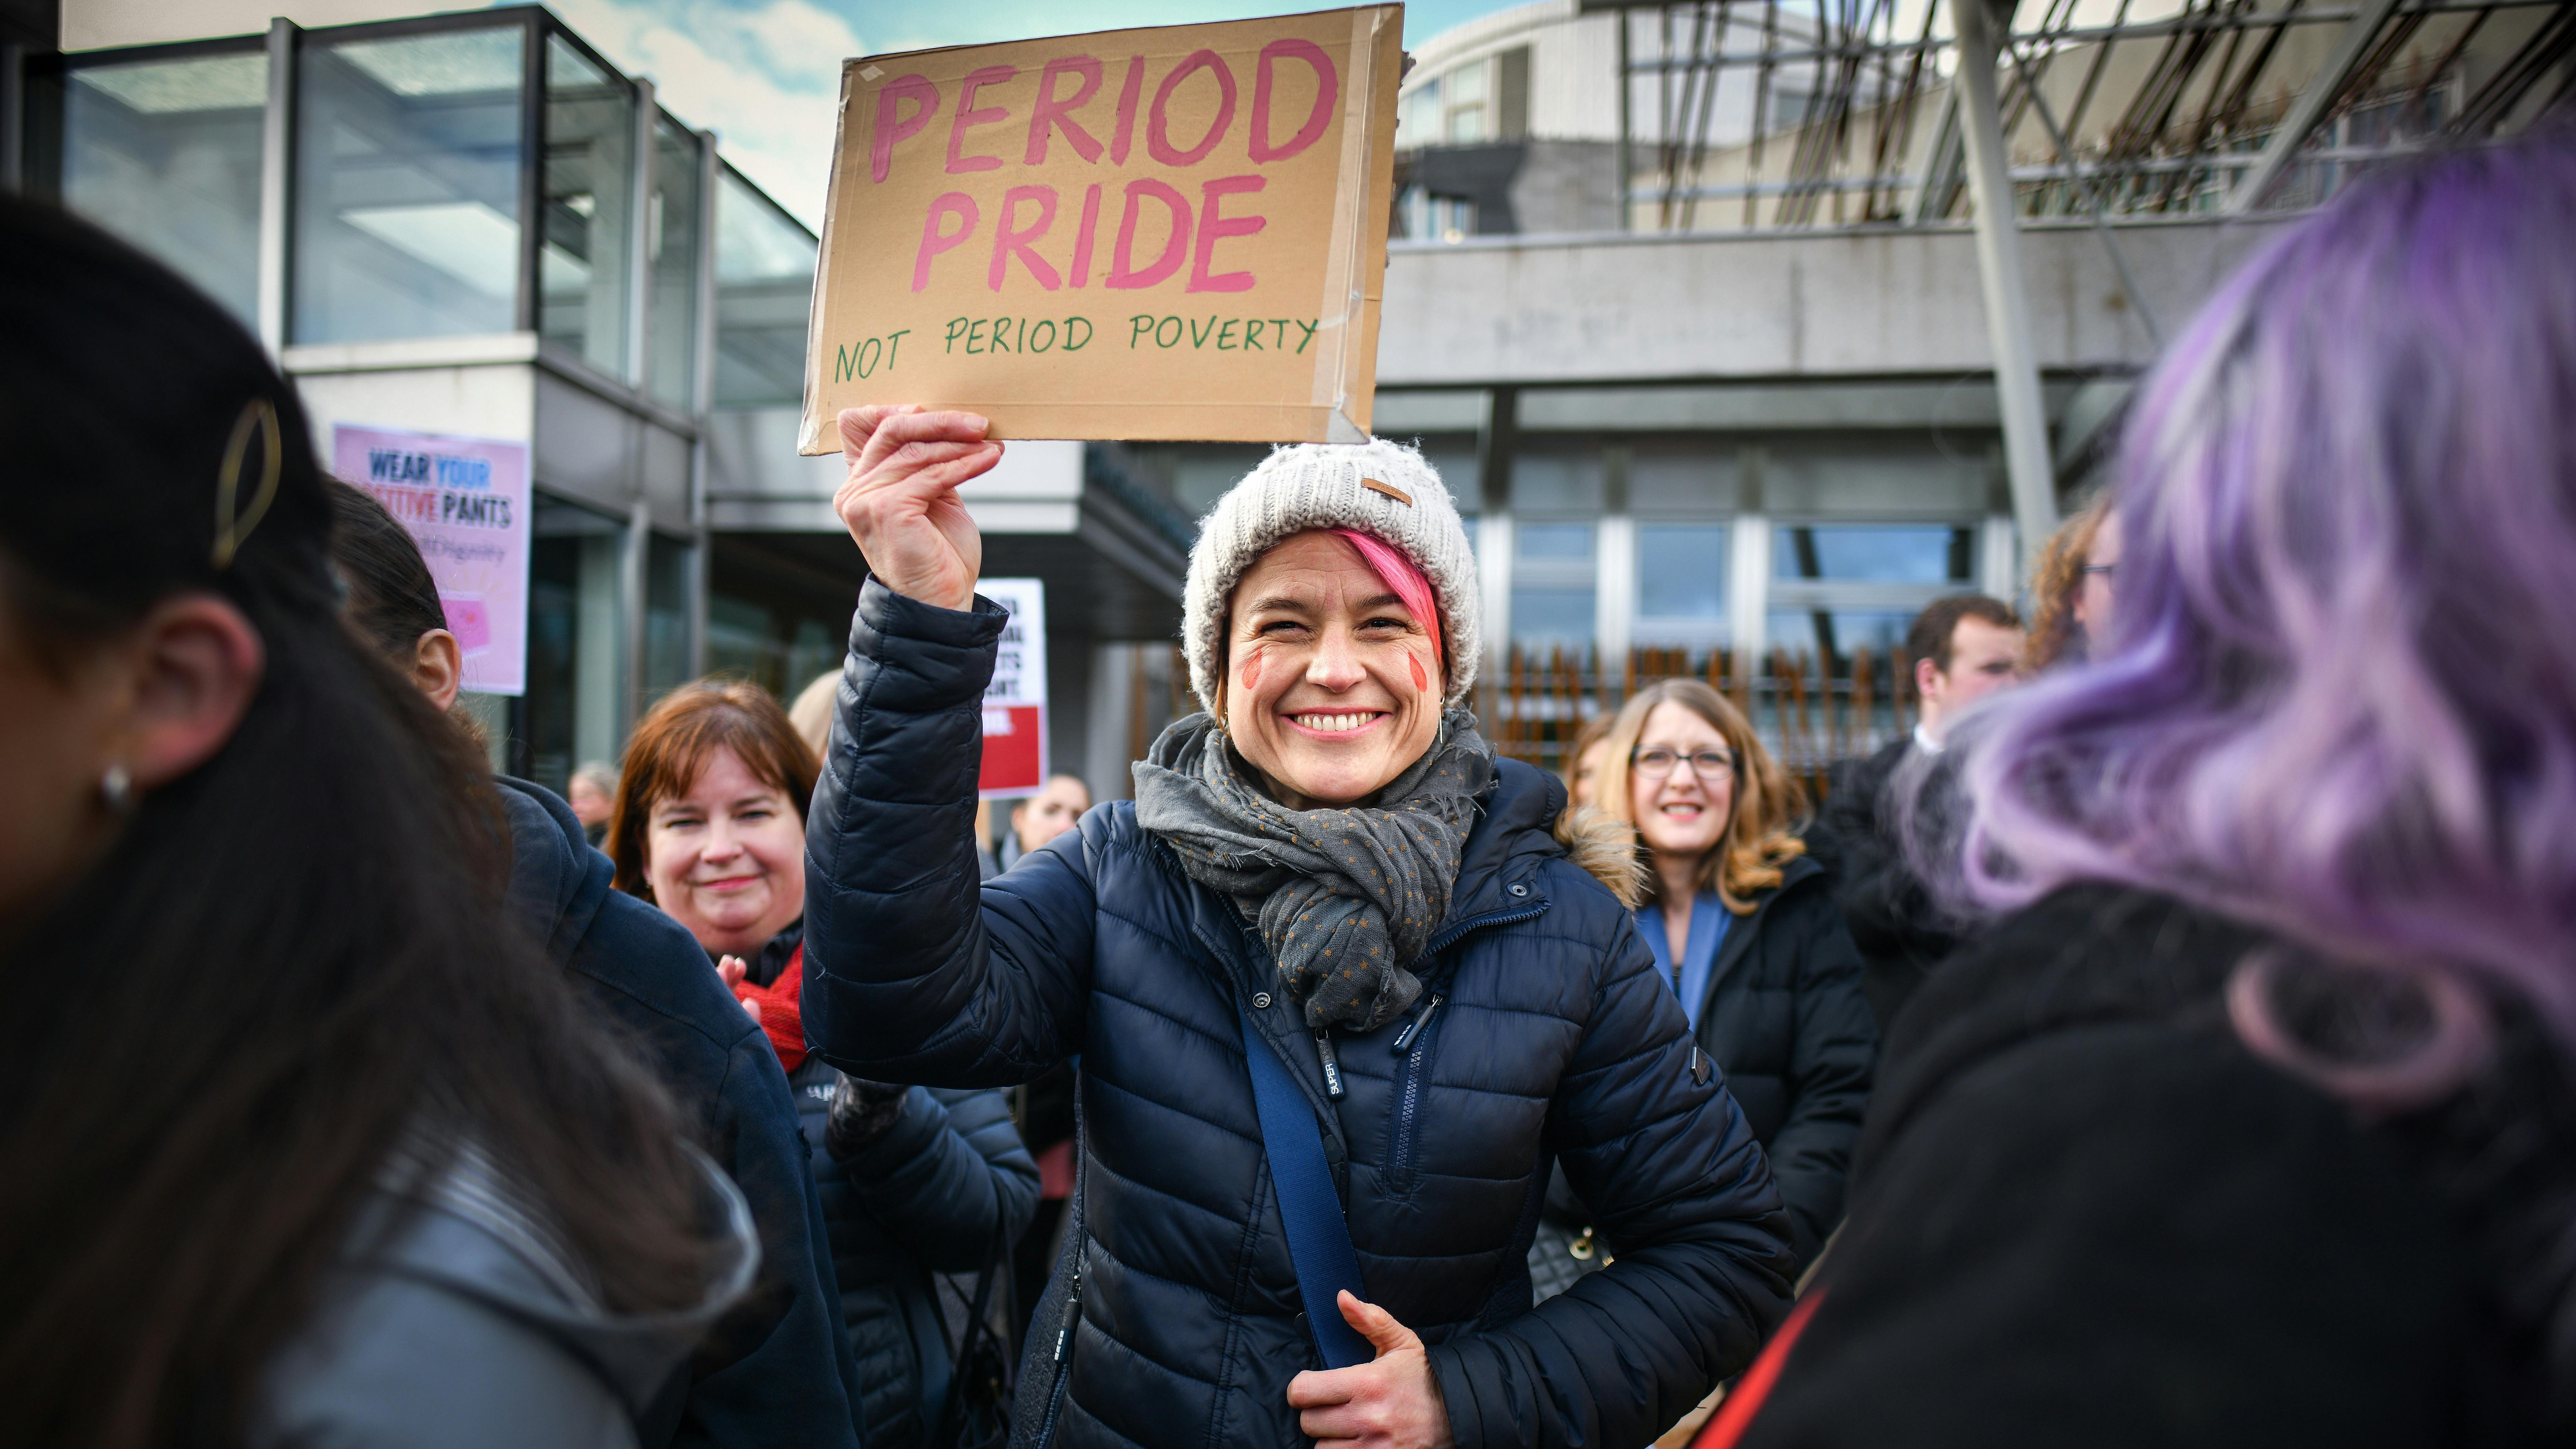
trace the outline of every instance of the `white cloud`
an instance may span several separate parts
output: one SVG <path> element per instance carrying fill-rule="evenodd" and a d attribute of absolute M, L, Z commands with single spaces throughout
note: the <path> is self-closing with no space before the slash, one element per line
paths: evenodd
<path fill-rule="evenodd" d="M 794 214 L 818 229 L 823 214 L 835 124 L 841 61 L 866 52 L 849 23 L 807 0 L 770 0 L 765 4 L 738 7 L 715 0 L 558 0 L 554 7 L 563 20 L 623 70 L 654 80 L 659 102 L 687 124 L 717 132 L 724 157 Z"/>

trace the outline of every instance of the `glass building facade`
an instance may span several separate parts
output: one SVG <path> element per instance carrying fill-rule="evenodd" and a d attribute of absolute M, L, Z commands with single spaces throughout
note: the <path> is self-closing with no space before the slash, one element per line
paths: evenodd
<path fill-rule="evenodd" d="M 308 30 L 279 22 L 268 33 L 31 59 L 26 76 L 23 163 L 27 184 L 168 262 L 260 335 L 299 382 L 327 453 L 334 422 L 514 440 L 530 445 L 535 492 L 526 691 L 468 701 L 493 734 L 496 764 L 559 787 L 580 762 L 615 759 L 637 713 L 712 662 L 703 434 L 714 409 L 801 401 L 805 312 L 815 261 L 814 235 L 716 156 L 711 138 L 657 106 L 650 83 L 624 75 L 545 11 L 528 6 Z"/>

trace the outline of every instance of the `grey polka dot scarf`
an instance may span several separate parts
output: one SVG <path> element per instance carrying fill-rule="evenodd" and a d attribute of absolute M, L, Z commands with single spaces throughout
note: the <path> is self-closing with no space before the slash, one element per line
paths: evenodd
<path fill-rule="evenodd" d="M 1448 909 L 1465 839 L 1495 776 L 1494 755 L 1466 711 L 1450 711 L 1429 751 L 1382 789 L 1374 806 L 1292 812 L 1261 793 L 1211 720 L 1199 713 L 1174 722 L 1134 768 L 1137 823 L 1172 846 L 1188 876 L 1233 898 L 1257 925 L 1289 996 L 1301 1004 L 1308 1027 L 1374 1030 L 1412 1006 L 1422 987 L 1410 970 Z"/>

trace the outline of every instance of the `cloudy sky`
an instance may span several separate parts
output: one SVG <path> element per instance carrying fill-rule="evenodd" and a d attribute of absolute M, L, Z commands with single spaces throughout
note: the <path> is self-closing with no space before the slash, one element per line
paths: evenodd
<path fill-rule="evenodd" d="M 1206 21 L 1321 7 L 1274 0 L 1053 0 L 550 0 L 555 13 L 628 73 L 652 77 L 663 105 L 692 126 L 716 130 L 727 159 L 809 224 L 819 225 L 829 163 L 840 62 L 847 57 L 936 46 L 1034 37 L 1063 32 Z M 1518 0 L 1414 0 L 1406 10 L 1408 46 L 1468 18 L 1506 8 Z"/>

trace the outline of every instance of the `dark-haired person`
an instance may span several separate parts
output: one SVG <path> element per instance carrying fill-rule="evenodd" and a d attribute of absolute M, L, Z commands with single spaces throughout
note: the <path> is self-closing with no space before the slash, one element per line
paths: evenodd
<path fill-rule="evenodd" d="M 0 961 L 10 980 L 0 1051 L 0 1439 L 46 1445 L 622 1446 L 690 1346 L 750 1279 L 759 1252 L 739 1192 L 685 1141 L 669 1099 L 602 1031 L 506 921 L 497 802 L 465 739 L 344 625 L 327 554 L 333 519 L 297 396 L 237 322 L 158 264 L 60 212 L 0 197 L 0 433 L 16 505 L 0 510 Z M 135 358 L 153 358 L 148 391 L 136 392 Z"/>
<path fill-rule="evenodd" d="M 1951 726 L 1969 706 L 2019 682 L 2025 642 L 2020 619 L 2009 605 L 1985 595 L 1956 595 L 1937 600 L 1916 615 L 1906 641 L 1919 703 L 1916 729 L 1846 771 L 1830 794 L 1809 841 L 1836 876 L 1846 925 L 1864 963 L 1867 994 L 1882 1034 L 1936 965 L 1960 945 L 1959 926 L 1934 904 L 1905 855 L 1887 799 L 1888 786 L 1910 762 L 1925 769 L 1940 755 Z"/>
<path fill-rule="evenodd" d="M 2276 238 L 2217 292 L 2144 382 L 2122 440 L 2119 583 L 2087 662 L 1997 701 L 1951 736 L 1962 766 L 1965 841 L 1926 862 L 1996 919 L 1928 982 L 1892 1037 L 1843 1235 L 1786 1327 L 1706 1442 L 1749 1446 L 2502 1446 L 2576 1443 L 2576 589 L 2576 137 L 2545 131 L 2520 141 L 2377 168 Z"/>
<path fill-rule="evenodd" d="M 567 803 L 539 785 L 505 777 L 497 781 L 510 841 L 510 902 L 525 933 L 602 1014 L 648 1051 L 658 1073 L 748 1201 L 765 1250 L 760 1289 L 716 1327 L 642 1427 L 645 1445 L 855 1445 L 856 1373 L 833 1319 L 837 1293 L 819 1199 L 807 1173 L 793 1095 L 765 1039 L 712 975 L 694 941 L 661 912 L 612 889 L 613 866 L 593 848 Z M 346 591 L 348 620 L 438 708 L 450 709 L 462 680 L 462 654 L 447 628 L 434 580 L 409 532 L 367 492 L 333 479 L 333 564 Z"/>
<path fill-rule="evenodd" d="M 671 691 L 639 722 L 628 745 L 609 840 L 621 889 L 660 905 L 702 947 L 699 972 L 719 964 L 788 1070 L 809 1142 L 841 1295 L 841 1316 L 857 1365 L 867 1449 L 948 1449 L 977 1409 L 985 1432 L 999 1431 L 999 1410 L 986 1385 L 960 1384 L 937 1274 L 980 1275 L 989 1269 L 988 1310 L 1008 1287 L 1002 1251 L 1029 1224 L 1039 1190 L 1038 1170 L 1022 1147 L 1003 1094 L 990 1088 L 934 1091 L 846 1078 L 809 1051 L 800 1010 L 805 889 L 804 810 L 819 771 L 815 757 L 775 698 L 754 683 L 703 681 Z"/>

